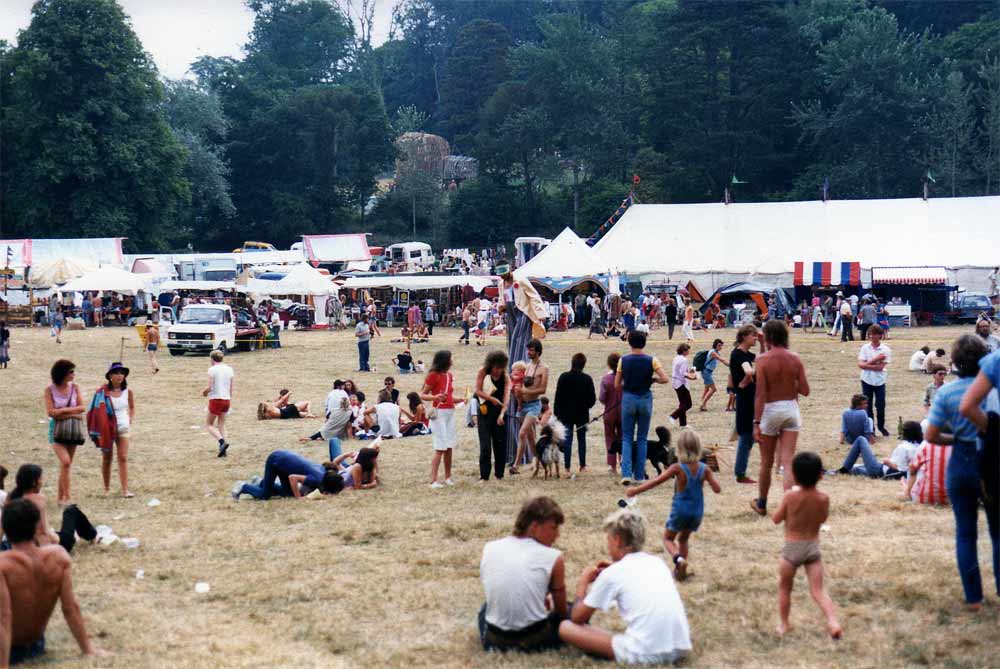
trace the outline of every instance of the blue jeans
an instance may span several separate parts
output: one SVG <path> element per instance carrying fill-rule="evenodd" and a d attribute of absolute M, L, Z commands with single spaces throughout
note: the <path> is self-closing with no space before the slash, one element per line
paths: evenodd
<path fill-rule="evenodd" d="M 358 341 L 359 363 L 359 371 L 370 371 L 369 364 L 369 357 L 370 349 L 369 347 L 370 341 Z"/>
<path fill-rule="evenodd" d="M 946 487 L 956 521 L 956 554 L 958 568 L 967 604 L 983 602 L 983 591 L 977 551 L 978 513 L 981 498 L 980 477 L 975 444 L 956 442 L 947 468 Z M 992 545 L 993 568 L 997 591 L 1000 595 L 1000 520 L 995 501 L 985 504 L 988 529 Z"/>
<path fill-rule="evenodd" d="M 332 461 L 342 454 L 341 443 L 338 437 L 334 437 L 329 440 L 328 444 L 329 450 L 329 460 Z"/>
<path fill-rule="evenodd" d="M 269 456 L 265 463 L 264 474 L 260 485 L 244 484 L 241 489 L 241 494 L 248 494 L 259 500 L 267 500 L 274 496 L 293 496 L 292 488 L 287 475 L 279 471 L 272 462 L 272 456 Z"/>
<path fill-rule="evenodd" d="M 859 436 L 854 442 L 841 468 L 853 474 L 862 475 L 866 475 L 873 478 L 877 478 L 883 476 L 883 470 L 882 465 L 875 455 L 867 438 L 863 436 Z M 855 468 L 854 465 L 860 455 L 865 466 Z"/>
<path fill-rule="evenodd" d="M 637 481 L 645 479 L 644 465 L 647 457 L 647 441 L 652 411 L 652 393 L 648 391 L 642 395 L 638 395 L 628 392 L 623 392 L 622 399 L 622 425 L 623 429 L 621 470 L 623 478 L 631 478 Z M 633 455 L 633 444 L 636 450 Z"/>
<path fill-rule="evenodd" d="M 868 400 L 868 407 L 867 412 L 869 417 L 874 419 L 877 415 L 877 426 L 880 431 L 886 433 L 885 422 L 885 409 L 886 389 L 886 385 L 871 385 L 861 381 L 862 391 Z"/>
<path fill-rule="evenodd" d="M 579 461 L 579 467 L 582 468 L 586 466 L 586 438 L 587 424 L 574 427 L 577 437 Z M 566 471 L 569 472 L 571 461 L 572 445 L 574 430 L 573 426 L 564 424 L 565 430 L 565 436 L 563 446 L 564 463 Z"/>
<path fill-rule="evenodd" d="M 753 444 L 753 432 L 738 435 L 738 440 L 735 460 L 734 471 L 736 478 L 745 478 L 750 455 Z"/>

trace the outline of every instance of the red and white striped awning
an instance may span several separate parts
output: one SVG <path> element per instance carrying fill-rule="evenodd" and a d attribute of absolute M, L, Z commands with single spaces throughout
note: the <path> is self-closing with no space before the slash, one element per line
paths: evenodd
<path fill-rule="evenodd" d="M 943 285 L 947 283 L 947 275 L 945 267 L 872 267 L 872 284 Z"/>

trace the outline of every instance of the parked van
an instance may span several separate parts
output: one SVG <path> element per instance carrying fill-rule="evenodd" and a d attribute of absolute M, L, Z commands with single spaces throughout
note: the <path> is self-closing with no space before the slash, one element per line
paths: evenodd
<path fill-rule="evenodd" d="M 407 242 L 394 244 L 385 248 L 385 256 L 392 264 L 401 267 L 405 271 L 418 271 L 433 266 L 434 256 L 430 245 L 422 242 Z"/>

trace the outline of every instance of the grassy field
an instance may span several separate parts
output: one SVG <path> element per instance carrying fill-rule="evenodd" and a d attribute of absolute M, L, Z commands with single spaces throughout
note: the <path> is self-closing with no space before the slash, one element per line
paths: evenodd
<path fill-rule="evenodd" d="M 156 667 L 609 667 L 572 651 L 526 657 L 485 654 L 478 647 L 474 618 L 483 598 L 477 571 L 483 543 L 509 533 L 519 503 L 536 493 L 554 496 L 568 516 L 557 546 L 565 553 L 570 584 L 585 566 L 605 556 L 600 520 L 615 508 L 622 489 L 606 472 L 600 423 L 589 434 L 590 471 L 574 479 L 544 482 L 525 476 L 479 485 L 475 430 L 461 428 L 454 489 L 429 490 L 430 436 L 387 442 L 382 457 L 383 488 L 316 501 L 233 501 L 228 494 L 233 481 L 261 472 L 266 455 L 275 448 L 292 448 L 319 462 L 326 457 L 321 441 L 301 447 L 295 439 L 319 428 L 318 420 L 257 422 L 255 405 L 285 387 L 320 406 L 334 378 L 352 378 L 373 398 L 396 347 L 383 339 L 374 342 L 372 358 L 382 374 L 358 374 L 354 338 L 345 333 L 285 333 L 281 350 L 234 354 L 228 360 L 236 370 L 234 411 L 229 420 L 230 456 L 217 460 L 214 443 L 203 429 L 206 357 L 160 358 L 161 373 L 150 376 L 133 330 L 109 329 L 66 333 L 60 347 L 42 329 L 13 331 L 11 368 L 0 371 L 2 452 L 0 461 L 13 472 L 23 462 L 44 466 L 50 518 L 55 519 L 56 460 L 46 441 L 42 396 L 51 363 L 59 356 L 75 360 L 87 400 L 118 353 L 122 335 L 137 405 L 131 456 L 132 500 L 103 496 L 97 450 L 81 446 L 73 470 L 73 498 L 96 524 L 110 524 L 118 535 L 140 538 L 140 548 L 81 546 L 74 553 L 76 587 L 91 636 L 115 657 L 92 662 L 82 660 L 59 612 L 49 627 L 47 666 Z M 839 610 L 846 637 L 836 645 L 826 639 L 822 620 L 800 573 L 791 611 L 795 630 L 783 640 L 775 638 L 777 561 L 783 533 L 747 508 L 756 486 L 736 485 L 724 463 L 721 495 L 706 494 L 706 519 L 692 542 L 692 578 L 681 585 L 695 648 L 687 666 L 968 667 L 1000 666 L 999 613 L 981 529 L 980 552 L 989 604 L 978 617 L 965 613 L 955 562 L 952 512 L 898 501 L 898 484 L 851 477 L 831 478 L 820 485 L 833 498 L 829 528 L 822 536 L 828 588 Z M 840 413 L 858 388 L 857 342 L 844 344 L 820 334 L 793 334 L 792 344 L 807 364 L 813 395 L 802 402 L 805 425 L 798 448 L 819 451 L 827 467 L 837 468 L 847 448 L 836 444 Z M 920 404 L 927 377 L 905 371 L 910 353 L 923 344 L 946 346 L 962 329 L 940 328 L 893 332 L 887 422 L 923 417 Z M 587 341 L 583 333 L 551 334 L 543 356 L 557 376 L 577 350 L 588 354 L 587 371 L 599 379 L 607 352 L 626 350 L 620 341 Z M 722 392 L 706 413 L 692 413 L 692 423 L 708 444 L 727 445 L 732 422 Z M 639 504 L 651 523 L 649 550 L 661 555 L 660 530 L 668 512 L 671 492 L 666 485 L 646 494 Z M 472 384 L 485 349 L 455 347 L 457 390 Z M 414 355 L 428 362 L 434 350 L 454 346 L 458 331 L 438 330 L 431 343 L 417 346 Z M 654 425 L 664 423 L 676 400 L 669 388 L 655 387 Z M 675 350 L 657 330 L 648 350 L 668 362 Z M 419 376 L 397 377 L 402 394 L 419 388 Z M 597 615 L 597 624 L 619 626 L 616 615 Z M 885 456 L 896 442 L 886 438 L 875 446 Z M 210 583 L 209 594 L 195 594 L 198 580 Z M 725 332 L 727 358 L 735 331 Z M 701 380 L 691 384 L 697 402 Z M 721 452 L 731 468 L 733 451 Z M 750 470 L 756 479 L 756 448 Z"/>

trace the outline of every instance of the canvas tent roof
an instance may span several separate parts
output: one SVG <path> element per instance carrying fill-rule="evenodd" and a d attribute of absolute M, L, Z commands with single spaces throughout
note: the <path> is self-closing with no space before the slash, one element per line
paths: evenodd
<path fill-rule="evenodd" d="M 372 276 L 348 277 L 343 284 L 343 288 L 354 289 L 381 288 L 394 288 L 398 290 L 423 290 L 470 286 L 477 292 L 496 283 L 498 277 L 478 275 L 439 275 L 418 273 L 416 274 L 404 274 Z"/>
<path fill-rule="evenodd" d="M 137 275 L 115 267 L 104 267 L 97 270 L 90 272 L 68 282 L 60 288 L 60 292 L 75 292 L 104 291 L 115 292 L 128 295 L 134 295 L 139 291 L 145 291 L 149 289 L 149 285 L 145 275 Z"/>
<path fill-rule="evenodd" d="M 320 235 L 303 235 L 303 249 L 308 260 L 318 263 L 359 261 L 371 260 L 371 258 L 366 235 L 362 233 L 356 234 Z"/>
<path fill-rule="evenodd" d="M 265 281 L 255 280 L 251 289 L 260 287 L 262 292 L 274 295 L 328 295 L 337 293 L 336 287 L 328 275 L 324 275 L 314 268 L 306 264 L 295 265 L 282 279 L 275 281 Z"/>
<path fill-rule="evenodd" d="M 37 287 L 49 287 L 65 283 L 70 280 L 95 270 L 97 266 L 84 262 L 80 262 L 71 258 L 62 258 L 46 264 L 33 267 L 30 274 L 30 283 Z"/>
<path fill-rule="evenodd" d="M 986 197 L 872 200 L 843 200 L 769 203 L 633 205 L 594 247 L 595 252 L 617 272 L 635 274 L 649 272 L 693 272 L 774 273 L 793 271 L 795 261 L 811 254 L 831 258 L 847 258 L 861 263 L 861 267 L 910 265 L 969 266 L 995 266 L 1000 240 L 1000 196 Z M 948 244 L 936 244 L 931 241 L 947 234 Z"/>
<path fill-rule="evenodd" d="M 515 270 L 514 275 L 520 278 L 585 278 L 610 273 L 610 267 L 598 254 L 570 229 L 566 228 L 545 248 L 526 263 Z"/>

